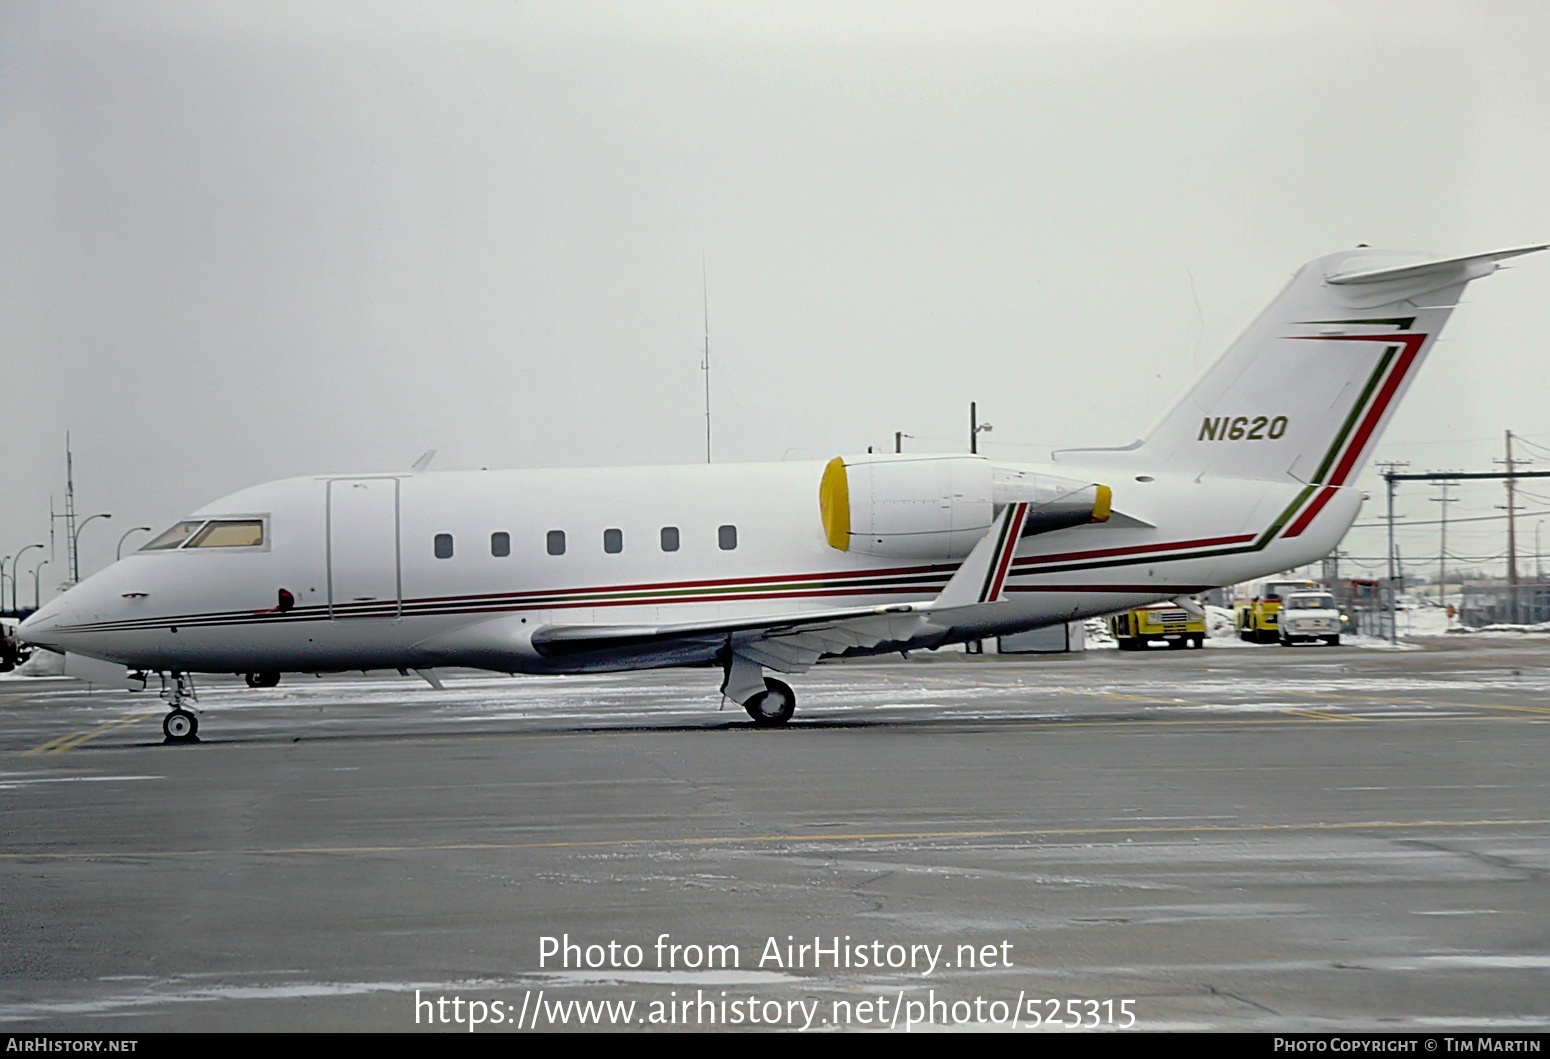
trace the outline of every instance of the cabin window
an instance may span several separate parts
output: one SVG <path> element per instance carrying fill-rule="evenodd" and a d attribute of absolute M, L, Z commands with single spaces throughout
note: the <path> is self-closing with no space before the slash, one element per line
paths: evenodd
<path fill-rule="evenodd" d="M 622 530 L 615 528 L 609 528 L 604 531 L 603 537 L 604 551 L 610 554 L 616 554 L 622 552 L 623 546 L 623 539 Z"/>
<path fill-rule="evenodd" d="M 192 548 L 258 547 L 264 544 L 263 522 L 260 518 L 239 520 L 211 520 L 196 534 L 183 547 Z"/>
<path fill-rule="evenodd" d="M 447 533 L 441 533 L 434 536 L 434 554 L 437 559 L 447 559 L 453 556 L 454 549 L 453 536 Z"/>
<path fill-rule="evenodd" d="M 496 532 L 491 534 L 491 555 L 497 557 L 509 557 L 511 549 L 509 532 Z"/>
<path fill-rule="evenodd" d="M 180 546 L 204 524 L 204 520 L 187 520 L 181 522 L 164 532 L 142 547 L 141 551 L 160 550 L 171 550 Z"/>
<path fill-rule="evenodd" d="M 564 531 L 558 530 L 552 530 L 547 532 L 546 543 L 547 551 L 549 555 L 557 556 L 565 554 L 566 548 L 566 536 Z"/>
<path fill-rule="evenodd" d="M 718 530 L 718 542 L 721 550 L 734 550 L 737 546 L 737 527 L 733 525 L 721 525 Z"/>
<path fill-rule="evenodd" d="M 662 527 L 660 533 L 661 547 L 664 552 L 674 552 L 680 549 L 680 537 L 679 528 L 672 526 Z"/>

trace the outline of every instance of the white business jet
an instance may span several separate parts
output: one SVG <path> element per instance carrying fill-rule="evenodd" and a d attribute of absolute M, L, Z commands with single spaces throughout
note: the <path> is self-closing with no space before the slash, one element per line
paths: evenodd
<path fill-rule="evenodd" d="M 1363 498 L 1352 485 L 1466 285 L 1538 246 L 1449 259 L 1363 249 L 1326 256 L 1303 267 L 1284 291 L 1143 439 L 1119 448 L 1057 450 L 1048 465 L 1011 464 L 972 455 L 857 455 L 810 463 L 588 469 L 323 475 L 272 482 L 235 493 L 194 512 L 135 553 L 65 592 L 23 623 L 27 641 L 161 675 L 169 741 L 195 738 L 192 672 L 243 672 L 253 686 L 274 686 L 282 672 L 412 669 L 439 688 L 438 667 L 471 667 L 507 673 L 576 673 L 694 665 L 722 671 L 721 690 L 762 725 L 783 725 L 796 707 L 791 686 L 764 673 L 799 674 L 824 658 L 898 652 L 1004 635 L 1179 597 L 1300 566 L 1329 554 L 1353 522 Z"/>

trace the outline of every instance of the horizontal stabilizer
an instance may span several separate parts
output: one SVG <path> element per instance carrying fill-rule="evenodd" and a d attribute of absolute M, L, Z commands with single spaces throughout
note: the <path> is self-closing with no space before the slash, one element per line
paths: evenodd
<path fill-rule="evenodd" d="M 1500 261 L 1550 248 L 1550 243 L 1478 254 L 1391 267 L 1338 273 L 1324 277 L 1327 283 L 1338 286 L 1367 284 L 1394 281 L 1406 281 L 1431 275 L 1455 271 L 1468 273 L 1464 278 L 1471 279 L 1480 278 L 1493 272 Z"/>

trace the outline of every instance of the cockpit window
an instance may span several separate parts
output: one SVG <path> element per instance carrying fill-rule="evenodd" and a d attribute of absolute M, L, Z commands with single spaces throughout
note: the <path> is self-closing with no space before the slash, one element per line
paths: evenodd
<path fill-rule="evenodd" d="M 191 548 L 256 547 L 264 544 L 263 521 L 259 519 L 210 520 L 184 547 Z"/>
<path fill-rule="evenodd" d="M 170 550 L 178 548 L 204 524 L 205 520 L 189 520 L 180 522 L 160 535 L 144 546 L 140 550 L 144 551 L 159 550 Z"/>

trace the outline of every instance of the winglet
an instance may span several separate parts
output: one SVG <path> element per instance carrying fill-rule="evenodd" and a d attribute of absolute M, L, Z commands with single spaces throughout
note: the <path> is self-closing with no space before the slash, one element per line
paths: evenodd
<path fill-rule="evenodd" d="M 428 450 L 415 461 L 412 466 L 412 470 L 419 472 L 426 470 L 437 453 L 437 449 L 432 448 Z"/>
<path fill-rule="evenodd" d="M 1001 600 L 1013 557 L 1030 505 L 1026 503 L 1006 504 L 998 518 L 960 566 L 939 595 L 929 606 L 933 610 L 997 602 Z"/>

